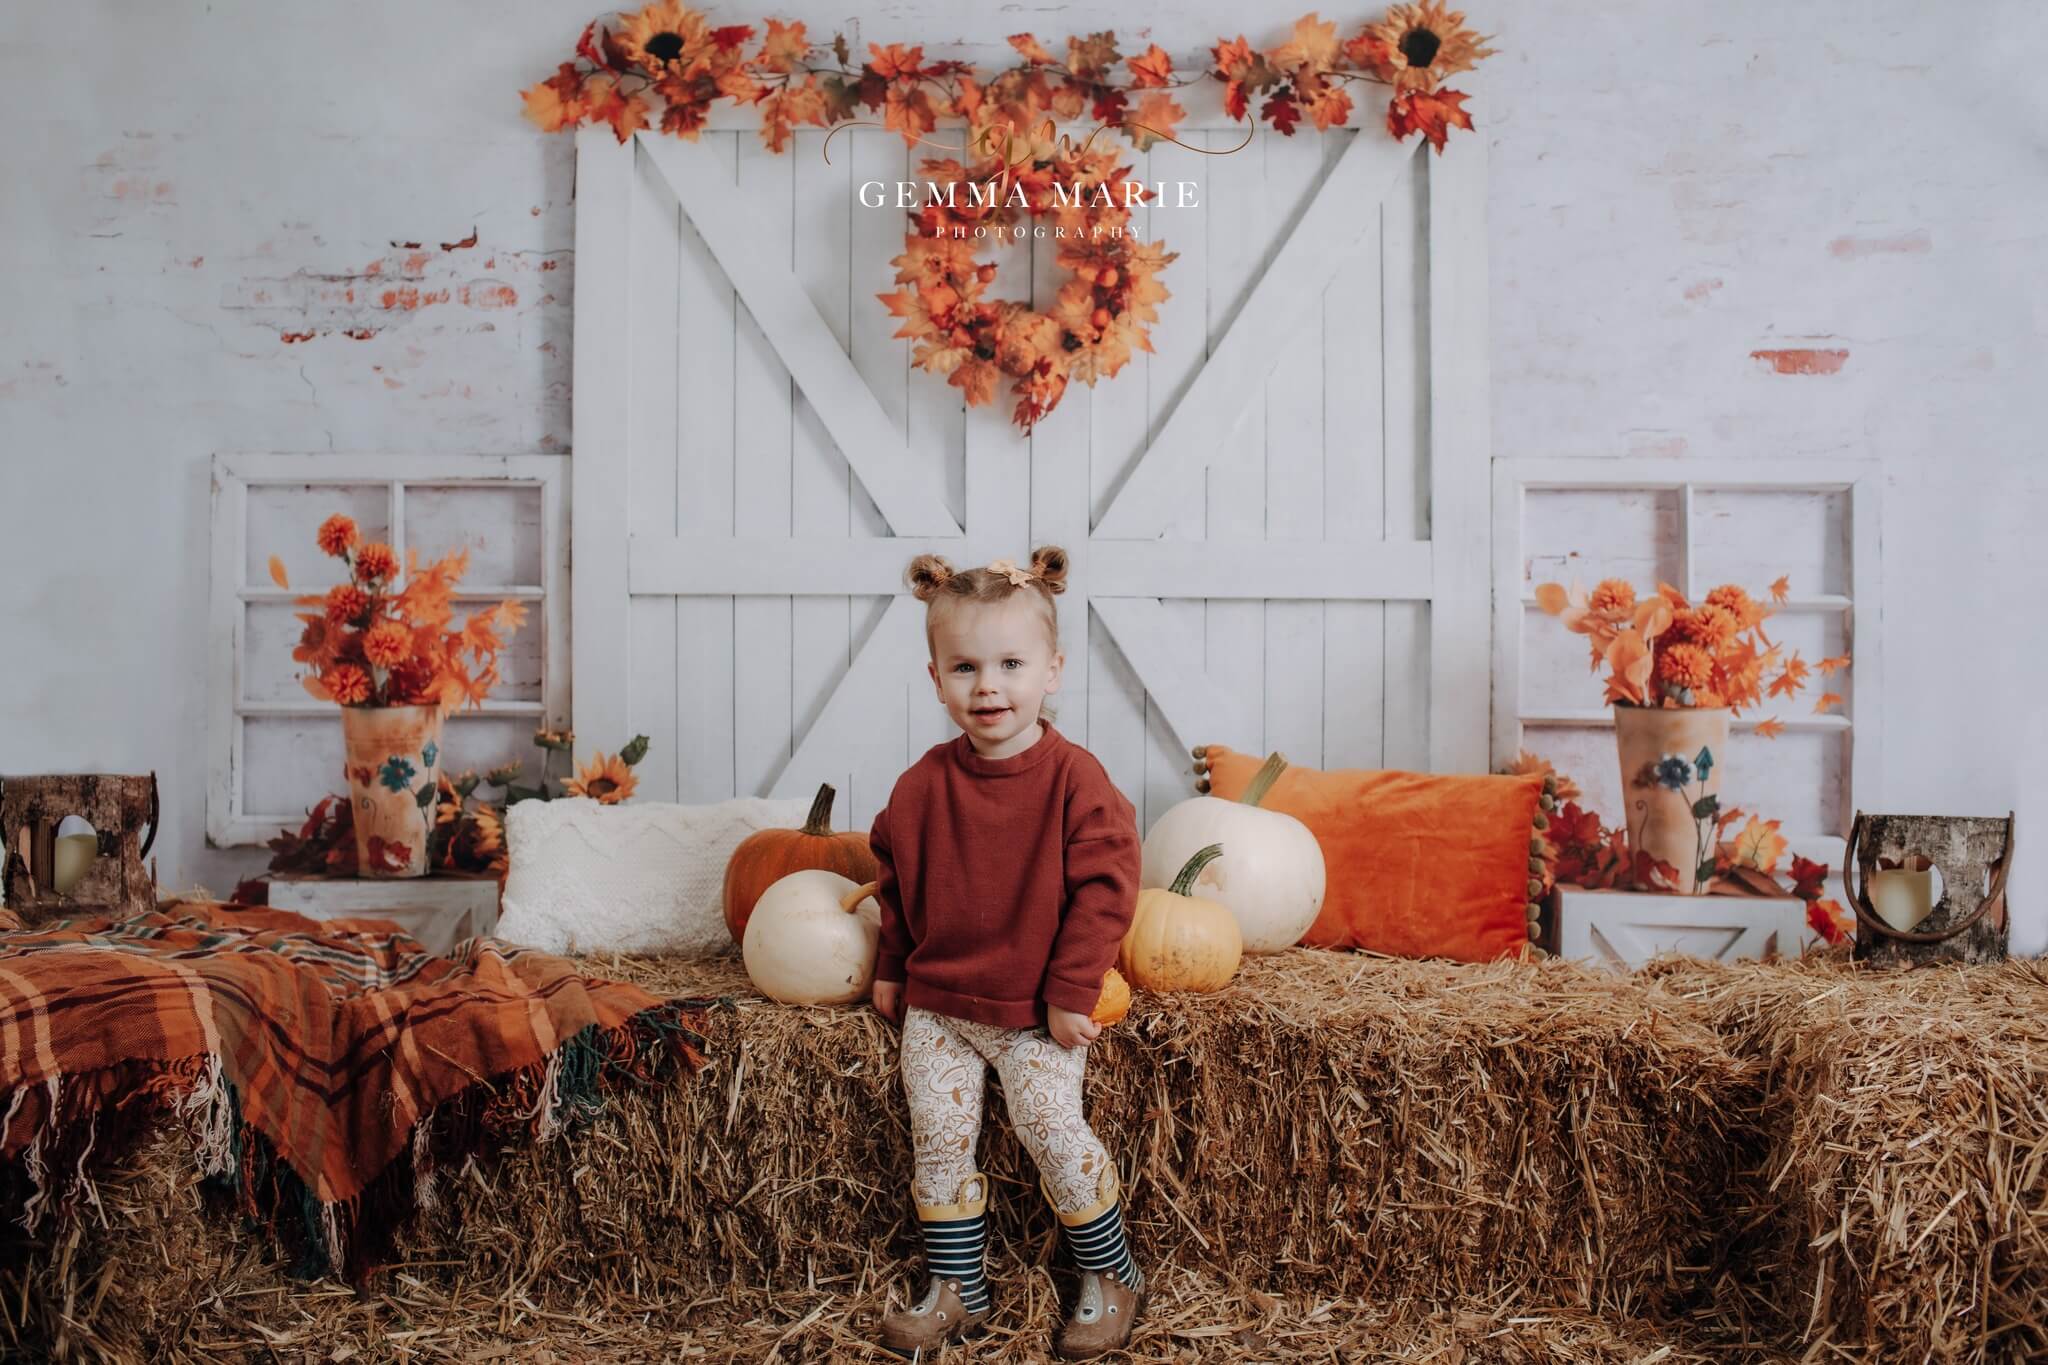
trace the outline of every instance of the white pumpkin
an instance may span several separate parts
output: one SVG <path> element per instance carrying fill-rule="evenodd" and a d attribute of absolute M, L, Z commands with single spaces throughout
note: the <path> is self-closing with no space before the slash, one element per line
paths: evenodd
<path fill-rule="evenodd" d="M 858 885 L 845 876 L 821 868 L 793 872 L 772 883 L 760 896 L 747 923 L 741 943 L 745 967 L 757 990 L 783 1003 L 807 1005 L 847 1004 L 864 998 L 870 992 L 877 959 L 880 909 L 872 897 L 877 884 Z"/>
<path fill-rule="evenodd" d="M 1225 851 L 1200 871 L 1196 888 L 1227 906 L 1238 920 L 1246 954 L 1279 952 L 1296 944 L 1317 917 L 1325 894 L 1326 870 L 1322 851 L 1312 832 L 1295 817 L 1257 805 L 1286 764 L 1278 753 L 1271 755 L 1238 801 L 1203 795 L 1176 804 L 1155 823 L 1143 843 L 1141 888 L 1167 888 L 1192 856 L 1211 844 L 1222 844 Z"/>

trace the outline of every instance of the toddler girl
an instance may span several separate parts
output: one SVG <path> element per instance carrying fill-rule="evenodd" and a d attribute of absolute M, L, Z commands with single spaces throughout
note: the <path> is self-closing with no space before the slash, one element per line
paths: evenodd
<path fill-rule="evenodd" d="M 963 734 L 932 748 L 899 779 L 871 831 L 883 915 L 873 1001 L 878 1012 L 901 1025 L 901 1071 L 911 1122 L 916 1167 L 911 1192 L 926 1247 L 930 1285 L 921 1301 L 882 1320 L 884 1344 L 907 1355 L 978 1328 L 992 1310 L 985 1270 L 987 1184 L 975 1161 L 988 1065 L 997 1068 L 1015 1134 L 1032 1158 L 1083 1280 L 1077 1306 L 1056 1343 L 1063 1359 L 1084 1359 L 1124 1345 L 1141 1305 L 1144 1283 L 1125 1242 L 1115 1165 L 1083 1116 L 1084 1051 L 1101 1030 L 1089 1019 L 1133 914 L 1142 858 L 1134 810 L 1090 752 L 1064 738 L 1040 712 L 1061 681 L 1054 596 L 1063 591 L 1068 558 L 1058 547 L 1040 547 L 1023 570 L 1008 561 L 958 572 L 937 555 L 918 556 L 906 573 L 914 594 L 927 604 L 928 667 L 940 701 Z"/>

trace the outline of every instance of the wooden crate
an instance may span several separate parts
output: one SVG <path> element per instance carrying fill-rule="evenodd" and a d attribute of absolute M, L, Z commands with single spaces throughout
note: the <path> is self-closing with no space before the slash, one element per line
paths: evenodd
<path fill-rule="evenodd" d="M 1672 951 L 1721 960 L 1797 955 L 1811 936 L 1803 902 L 1796 898 L 1693 896 L 1559 887 L 1546 907 L 1544 931 L 1538 943 L 1560 955 L 1624 970 L 1642 964 L 1660 952 Z"/>
<path fill-rule="evenodd" d="M 345 879 L 274 877 L 269 880 L 269 905 L 318 919 L 373 917 L 393 920 L 431 952 L 443 954 L 468 937 L 493 933 L 497 924 L 500 886 L 495 878 L 436 877 L 401 879 Z"/>

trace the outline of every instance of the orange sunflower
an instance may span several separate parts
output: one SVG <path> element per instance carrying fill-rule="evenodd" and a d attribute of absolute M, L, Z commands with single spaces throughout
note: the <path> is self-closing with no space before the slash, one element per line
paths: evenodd
<path fill-rule="evenodd" d="M 608 757 L 600 750 L 576 777 L 565 780 L 565 790 L 569 795 L 589 797 L 603 804 L 617 804 L 630 798 L 636 789 L 637 780 L 626 763 L 617 756 Z"/>
<path fill-rule="evenodd" d="M 1374 51 L 1386 51 L 1386 65 L 1397 95 L 1411 92 L 1430 93 L 1453 74 L 1473 69 L 1478 60 L 1495 53 L 1482 45 L 1487 40 L 1464 26 L 1463 12 L 1448 11 L 1442 0 L 1423 0 L 1418 4 L 1395 4 L 1381 23 L 1367 27 L 1366 34 L 1380 41 Z"/>
<path fill-rule="evenodd" d="M 705 42 L 706 28 L 704 16 L 672 0 L 658 0 L 628 18 L 616 36 L 618 46 L 624 57 L 656 77 L 699 53 Z"/>

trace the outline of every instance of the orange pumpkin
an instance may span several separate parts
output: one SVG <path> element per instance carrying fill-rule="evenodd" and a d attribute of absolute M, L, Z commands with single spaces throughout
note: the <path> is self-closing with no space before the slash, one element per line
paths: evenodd
<path fill-rule="evenodd" d="M 1092 1021 L 1104 1027 L 1112 1026 L 1123 1019 L 1128 1011 L 1132 998 L 1129 984 L 1116 968 L 1112 967 L 1105 973 L 1098 1001 L 1090 1016 Z"/>
<path fill-rule="evenodd" d="M 859 885 L 876 880 L 878 867 L 865 832 L 833 832 L 829 823 L 836 790 L 829 784 L 821 784 L 804 825 L 797 829 L 760 830 L 741 842 L 728 860 L 723 886 L 723 915 L 735 943 L 744 943 L 746 926 L 756 904 L 767 888 L 793 871 L 829 870 Z"/>
<path fill-rule="evenodd" d="M 1222 845 L 1216 842 L 1199 850 L 1181 867 L 1170 888 L 1148 888 L 1139 893 L 1132 923 L 1120 949 L 1120 966 L 1125 976 L 1139 988 L 1157 992 L 1219 990 L 1229 982 L 1241 962 L 1242 934 L 1232 910 L 1215 899 L 1195 895 L 1194 884 L 1205 866 L 1222 854 Z"/>

